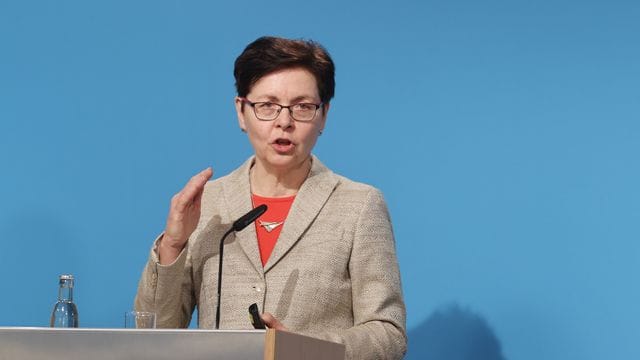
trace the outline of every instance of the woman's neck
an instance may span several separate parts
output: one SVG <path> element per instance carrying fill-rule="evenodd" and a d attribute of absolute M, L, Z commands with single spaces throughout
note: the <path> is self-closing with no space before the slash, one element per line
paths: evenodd
<path fill-rule="evenodd" d="M 311 158 L 309 158 L 293 168 L 281 169 L 266 166 L 257 158 L 250 171 L 250 177 L 251 189 L 253 194 L 265 197 L 283 197 L 296 195 L 298 191 L 306 179 L 311 168 Z"/>

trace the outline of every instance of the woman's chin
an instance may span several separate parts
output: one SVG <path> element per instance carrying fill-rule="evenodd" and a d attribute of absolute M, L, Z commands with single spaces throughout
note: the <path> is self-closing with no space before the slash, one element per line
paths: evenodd
<path fill-rule="evenodd" d="M 303 157 L 298 154 L 292 153 L 274 153 L 276 154 L 271 154 L 264 159 L 267 166 L 276 169 L 290 169 L 298 167 L 310 156 L 305 156 Z"/>

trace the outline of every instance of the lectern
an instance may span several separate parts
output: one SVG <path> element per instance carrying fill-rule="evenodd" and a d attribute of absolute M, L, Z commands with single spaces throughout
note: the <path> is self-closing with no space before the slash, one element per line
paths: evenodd
<path fill-rule="evenodd" d="M 0 327 L 0 360 L 40 360 L 59 359 L 116 360 L 170 360 L 237 360 L 325 360 L 344 359 L 345 349 L 344 345 L 317 339 L 293 333 L 273 330 L 202 330 L 180 329 L 89 329 Z"/>

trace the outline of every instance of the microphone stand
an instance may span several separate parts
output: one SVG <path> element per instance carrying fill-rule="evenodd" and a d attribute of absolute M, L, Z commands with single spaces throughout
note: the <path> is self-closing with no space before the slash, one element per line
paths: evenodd
<path fill-rule="evenodd" d="M 216 318 L 215 329 L 217 330 L 219 329 L 220 315 L 221 293 L 222 271 L 223 258 L 224 242 L 227 236 L 236 229 L 232 228 L 225 233 L 220 242 L 219 255 L 219 268 L 218 272 L 217 295 L 217 299 Z"/>
<path fill-rule="evenodd" d="M 223 255 L 224 245 L 224 241 L 229 234 L 233 232 L 237 232 L 242 230 L 257 219 L 259 217 L 267 210 L 267 206 L 263 204 L 253 209 L 234 222 L 232 226 L 223 236 L 220 242 L 219 255 L 219 268 L 218 273 L 217 296 L 217 302 L 216 315 L 215 330 L 219 329 L 220 317 L 221 292 L 222 274 Z"/>

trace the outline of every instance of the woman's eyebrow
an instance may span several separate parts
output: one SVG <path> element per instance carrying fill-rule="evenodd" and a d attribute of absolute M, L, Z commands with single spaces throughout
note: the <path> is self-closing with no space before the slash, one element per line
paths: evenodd
<path fill-rule="evenodd" d="M 291 103 L 297 103 L 303 101 L 314 101 L 315 97 L 307 95 L 300 95 L 302 96 L 298 96 L 292 99 Z"/>
<path fill-rule="evenodd" d="M 284 105 L 283 100 L 276 96 L 272 95 L 265 94 L 265 95 L 258 96 L 257 99 L 261 101 L 265 101 L 277 103 Z M 289 103 L 293 104 L 301 102 L 306 101 L 314 102 L 315 97 L 314 96 L 306 95 L 301 95 L 294 97 Z"/>

